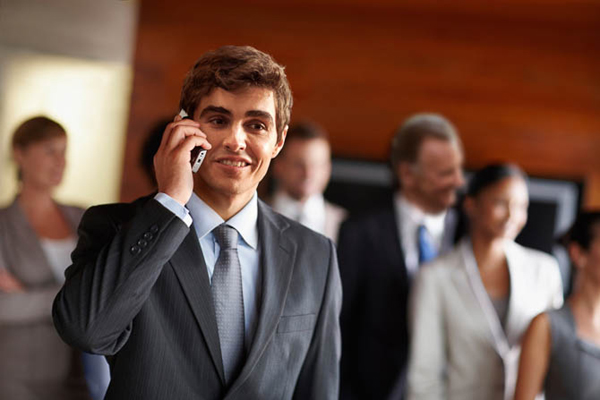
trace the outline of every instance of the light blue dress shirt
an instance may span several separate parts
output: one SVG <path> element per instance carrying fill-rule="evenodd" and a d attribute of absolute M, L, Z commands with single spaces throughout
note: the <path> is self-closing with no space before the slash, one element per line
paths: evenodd
<path fill-rule="evenodd" d="M 213 271 L 220 252 L 220 247 L 212 232 L 216 227 L 224 222 L 236 229 L 242 240 L 238 240 L 238 252 L 241 268 L 244 309 L 246 350 L 250 347 L 256 329 L 258 310 L 260 304 L 262 281 L 261 269 L 259 264 L 260 256 L 258 228 L 258 200 L 256 192 L 244 208 L 226 222 L 211 208 L 194 193 L 186 206 L 182 206 L 169 196 L 163 193 L 158 193 L 154 198 L 185 222 L 188 226 L 192 225 L 198 237 L 210 281 L 212 279 Z"/>

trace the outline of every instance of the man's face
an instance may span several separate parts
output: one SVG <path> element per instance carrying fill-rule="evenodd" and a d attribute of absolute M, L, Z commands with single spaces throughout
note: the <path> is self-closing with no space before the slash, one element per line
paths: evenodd
<path fill-rule="evenodd" d="M 284 151 L 274 166 L 274 174 L 283 191 L 293 198 L 299 201 L 304 201 L 313 195 L 322 193 L 325 189 L 329 180 L 331 172 L 331 160 L 330 147 L 327 141 L 322 138 L 315 138 L 313 139 L 295 139 L 287 142 Z"/>
<path fill-rule="evenodd" d="M 279 153 L 285 138 L 285 131 L 280 141 L 277 140 L 275 104 L 273 91 L 265 88 L 251 87 L 243 90 L 231 92 L 218 88 L 203 98 L 194 113 L 194 120 L 199 121 L 201 129 L 206 135 L 213 148 L 207 152 L 205 159 L 194 179 L 194 190 L 202 198 L 223 199 L 249 201 L 268 169 L 271 160 Z"/>
<path fill-rule="evenodd" d="M 418 157 L 417 162 L 413 164 L 401 163 L 400 168 L 400 176 L 402 188 L 410 199 L 425 211 L 429 213 L 440 213 L 453 205 L 456 201 L 456 191 L 465 183 L 462 171 L 463 157 L 461 149 L 454 143 L 440 139 L 428 138 L 422 143 Z"/>

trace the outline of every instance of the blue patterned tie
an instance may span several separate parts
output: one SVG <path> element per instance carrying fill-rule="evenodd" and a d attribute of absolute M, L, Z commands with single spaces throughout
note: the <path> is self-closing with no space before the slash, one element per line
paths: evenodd
<path fill-rule="evenodd" d="M 233 227 L 222 224 L 213 230 L 216 239 L 220 246 L 220 252 L 214 270 L 211 283 L 220 344 L 225 377 L 228 384 L 237 376 L 244 362 L 244 311 L 242 289 L 241 269 L 237 249 L 238 233 Z"/>
<path fill-rule="evenodd" d="M 426 228 L 425 225 L 419 225 L 417 234 L 418 234 L 419 263 L 420 265 L 436 258 L 437 256 L 437 251 L 433 242 L 433 240 Z"/>

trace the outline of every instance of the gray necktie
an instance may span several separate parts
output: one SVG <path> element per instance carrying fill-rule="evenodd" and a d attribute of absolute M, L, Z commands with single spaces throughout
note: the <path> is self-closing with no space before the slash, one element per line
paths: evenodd
<path fill-rule="evenodd" d="M 213 230 L 216 239 L 220 246 L 220 252 L 214 270 L 211 283 L 213 297 L 226 382 L 230 383 L 238 374 L 244 361 L 244 310 L 243 303 L 241 271 L 237 248 L 238 232 L 232 227 L 225 224 L 221 224 Z"/>

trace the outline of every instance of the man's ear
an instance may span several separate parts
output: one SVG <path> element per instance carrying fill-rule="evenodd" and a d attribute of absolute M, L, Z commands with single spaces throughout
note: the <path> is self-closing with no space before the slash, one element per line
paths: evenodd
<path fill-rule="evenodd" d="M 286 125 L 281 135 L 281 139 L 277 142 L 275 146 L 272 154 L 272 158 L 274 158 L 279 154 L 283 147 L 287 134 L 290 125 Z"/>
<path fill-rule="evenodd" d="M 587 256 L 585 252 L 580 245 L 574 243 L 570 243 L 568 249 L 569 255 L 576 269 L 580 269 L 585 268 L 587 261 Z"/>
<path fill-rule="evenodd" d="M 412 187 L 415 179 L 414 173 L 414 169 L 413 165 L 408 162 L 401 162 L 397 164 L 397 169 L 396 173 L 401 182 L 401 186 L 405 188 Z"/>

